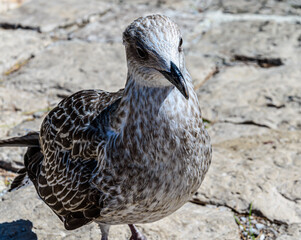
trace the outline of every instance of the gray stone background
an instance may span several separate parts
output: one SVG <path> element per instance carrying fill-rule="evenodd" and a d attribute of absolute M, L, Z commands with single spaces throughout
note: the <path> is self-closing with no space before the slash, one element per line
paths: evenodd
<path fill-rule="evenodd" d="M 193 199 L 173 215 L 153 224 L 138 225 L 149 239 L 256 239 L 301 240 L 301 0 L 200 0 L 119 1 L 91 0 L 0 0 L 0 138 L 23 134 L 29 130 L 37 130 L 46 113 L 64 97 L 81 89 L 97 88 L 114 91 L 124 86 L 126 74 L 125 54 L 121 40 L 122 31 L 133 19 L 152 13 L 162 13 L 170 17 L 179 24 L 182 30 L 187 65 L 193 79 L 213 146 L 213 162 L 203 184 Z M 0 149 L 0 239 L 100 239 L 100 233 L 96 225 L 91 224 L 74 231 L 66 231 L 57 217 L 38 198 L 33 186 L 7 194 L 9 183 L 22 163 L 23 148 Z M 127 226 L 113 226 L 110 239 L 128 239 L 130 235 Z"/>

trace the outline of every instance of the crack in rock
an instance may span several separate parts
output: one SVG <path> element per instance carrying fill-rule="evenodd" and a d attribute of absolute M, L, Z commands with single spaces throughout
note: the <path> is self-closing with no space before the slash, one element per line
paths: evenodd
<path fill-rule="evenodd" d="M 225 121 L 219 121 L 217 122 L 224 123 L 229 123 L 238 125 L 242 124 L 240 125 L 250 125 L 266 128 L 271 129 L 271 127 L 267 125 L 254 122 L 253 120 L 249 120 L 238 122 L 236 122 L 228 120 L 223 120 Z"/>
<path fill-rule="evenodd" d="M 293 16 L 270 15 L 258 14 L 240 14 L 224 13 L 221 11 L 212 11 L 208 12 L 204 12 L 204 20 L 200 23 L 199 28 L 202 29 L 202 33 L 208 32 L 211 29 L 224 23 L 233 22 L 247 22 L 245 21 L 254 22 L 270 22 L 268 21 L 279 23 L 300 24 L 301 22 L 301 17 L 293 15 Z"/>
<path fill-rule="evenodd" d="M 221 11 L 216 11 L 212 12 L 209 12 L 205 14 L 205 19 L 209 21 L 214 22 L 214 24 L 218 24 L 226 22 L 230 22 L 239 21 L 237 22 L 246 21 L 261 21 L 265 22 L 267 21 L 271 21 L 279 23 L 293 23 L 293 24 L 297 23 L 301 23 L 301 17 L 296 15 L 288 16 L 274 15 L 254 14 L 238 14 L 224 13 Z"/>
<path fill-rule="evenodd" d="M 96 18 L 100 18 L 107 14 L 107 13 L 111 11 L 111 9 L 107 9 L 106 11 L 102 12 L 93 13 L 86 16 L 78 19 L 72 22 L 67 23 L 56 27 L 51 31 L 52 36 L 53 35 L 60 30 L 69 30 L 69 32 L 65 33 L 67 35 L 64 37 L 54 37 L 58 40 L 63 40 L 67 39 L 68 40 L 76 39 L 78 38 L 73 38 L 71 35 L 75 32 L 82 28 L 83 28 L 92 22 L 92 19 Z"/>
<path fill-rule="evenodd" d="M 285 193 L 279 192 L 280 195 L 287 200 L 295 203 L 299 203 L 297 202 L 301 200 L 301 198 L 291 198 L 284 194 Z"/>
<path fill-rule="evenodd" d="M 209 206 L 211 205 L 217 207 L 223 207 L 227 208 L 237 215 L 248 215 L 249 213 L 249 206 L 245 211 L 241 211 L 241 212 L 230 206 L 224 203 L 219 203 L 213 200 L 203 201 L 196 198 L 194 198 L 189 201 L 192 203 L 203 206 Z M 287 226 L 289 225 L 285 222 L 284 222 L 274 219 L 273 220 L 264 215 L 263 212 L 258 209 L 252 209 L 252 216 L 255 216 L 261 218 L 270 223 L 271 223 L 275 224 L 279 226 L 284 225 L 282 226 Z"/>
<path fill-rule="evenodd" d="M 60 29 L 67 29 L 75 25 L 79 27 L 80 28 L 84 27 L 92 21 L 90 20 L 94 17 L 99 17 L 99 18 L 107 14 L 107 13 L 112 10 L 110 9 L 107 10 L 103 12 L 99 12 L 90 14 L 89 15 L 70 23 L 63 25 L 58 26 L 57 28 Z"/>
<path fill-rule="evenodd" d="M 285 104 L 277 105 L 276 105 L 272 103 L 269 103 L 265 105 L 268 107 L 273 108 L 280 109 L 285 107 Z"/>
<path fill-rule="evenodd" d="M 4 73 L 5 76 L 7 76 L 13 73 L 18 71 L 32 59 L 36 56 L 33 54 L 31 54 L 30 57 L 26 58 L 28 59 L 22 60 L 17 62 L 6 71 Z"/>
<path fill-rule="evenodd" d="M 266 58 L 256 57 L 252 57 L 241 55 L 234 55 L 234 61 L 240 61 L 245 63 L 250 62 L 255 63 L 262 68 L 266 68 L 277 67 L 284 65 L 283 61 L 279 58 Z"/>
<path fill-rule="evenodd" d="M 0 23 L 0 28 L 7 30 L 15 30 L 19 29 L 26 30 L 37 31 L 35 32 L 41 33 L 40 27 L 29 26 L 25 26 L 19 23 L 18 24 L 12 23 L 7 23 L 3 22 L 5 23 Z"/>

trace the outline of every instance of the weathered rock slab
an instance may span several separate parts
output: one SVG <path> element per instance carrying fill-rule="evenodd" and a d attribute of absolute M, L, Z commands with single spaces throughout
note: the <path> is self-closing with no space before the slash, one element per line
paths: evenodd
<path fill-rule="evenodd" d="M 45 1 L 41 0 L 33 0 L 25 3 L 19 8 L 9 11 L 4 14 L 1 14 L 0 19 L 0 23 L 6 23 L 11 25 L 15 25 L 19 24 L 24 27 L 28 27 L 44 32 L 48 32 L 52 31 L 57 28 L 71 27 L 73 25 L 79 24 L 84 24 L 89 17 L 94 14 L 103 14 L 108 11 L 111 5 L 110 3 L 105 1 L 89 0 L 85 1 L 75 0 Z"/>
<path fill-rule="evenodd" d="M 18 72 L 10 74 L 5 80 L 4 85 L 9 88 L 20 89 L 30 92 L 46 94 L 53 97 L 58 102 L 57 96 L 67 96 L 76 91 L 84 89 L 102 89 L 110 91 L 118 90 L 125 84 L 126 78 L 125 52 L 122 44 L 115 44 L 87 43 L 80 41 L 74 41 L 70 42 L 64 41 L 60 41 L 54 43 L 38 54 L 22 68 Z"/>
<path fill-rule="evenodd" d="M 211 203 L 217 205 L 228 206 L 238 212 L 248 212 L 251 202 L 253 206 L 253 211 L 273 222 L 281 222 L 289 225 L 301 222 L 301 184 L 300 179 L 301 155 L 300 146 L 301 132 L 280 132 L 270 131 L 269 134 L 256 135 L 236 138 L 222 142 L 216 143 L 213 148 L 214 155 L 212 165 L 196 198 L 203 202 Z"/>
<path fill-rule="evenodd" d="M 300 9 L 301 3 L 297 0 L 289 0 L 285 1 L 271 0 L 266 1 L 264 0 L 253 1 L 243 0 L 229 0 L 225 1 L 211 0 L 204 0 L 198 2 L 199 10 L 219 10 L 227 13 L 238 14 L 246 14 L 251 13 L 261 15 L 300 15 L 301 13 Z"/>
<path fill-rule="evenodd" d="M 0 84 L 2 79 L 1 75 L 4 74 L 8 75 L 11 72 L 15 71 L 28 61 L 35 54 L 40 51 L 50 43 L 49 37 L 45 36 L 33 31 L 15 30 L 4 30 L 0 29 L 0 56 L 1 54 L 0 61 Z"/>
<path fill-rule="evenodd" d="M 161 239 L 171 239 L 175 240 L 179 239 L 212 239 L 217 240 L 221 239 L 230 240 L 235 240 L 239 238 L 238 229 L 233 216 L 232 212 L 225 208 L 219 208 L 213 207 L 211 208 L 199 206 L 191 203 L 188 203 L 175 213 L 170 216 L 155 223 L 139 225 L 138 226 L 150 240 Z M 33 186 L 7 194 L 2 197 L 0 204 L 0 226 L 18 220 L 29 221 L 33 224 L 32 232 L 37 235 L 39 240 L 58 239 L 70 240 L 73 239 L 98 239 L 100 236 L 100 231 L 95 223 L 83 227 L 74 231 L 70 231 L 64 230 L 63 225 L 51 210 L 38 198 Z M 111 230 L 110 239 L 129 239 L 130 235 L 129 227 L 122 225 L 120 226 L 113 226 Z"/>

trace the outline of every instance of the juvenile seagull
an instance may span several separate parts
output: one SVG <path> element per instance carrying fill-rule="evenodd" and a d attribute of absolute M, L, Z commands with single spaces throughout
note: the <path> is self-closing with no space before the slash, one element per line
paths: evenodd
<path fill-rule="evenodd" d="M 115 224 L 128 224 L 132 233 L 131 240 L 146 239 L 133 224 L 154 222 L 173 213 L 189 200 L 200 186 L 211 162 L 211 147 L 208 134 L 203 124 L 197 97 L 193 89 L 190 77 L 185 67 L 182 45 L 183 41 L 178 26 L 167 17 L 160 15 L 153 15 L 137 19 L 123 32 L 123 41 L 126 51 L 128 74 L 125 88 L 115 93 L 111 93 L 100 90 L 86 90 L 78 92 L 60 102 L 45 118 L 39 132 L 33 132 L 23 136 L 0 141 L 0 146 L 24 146 L 28 148 L 24 158 L 24 167 L 11 185 L 11 189 L 16 189 L 29 179 L 34 185 L 38 194 L 62 221 L 66 229 L 73 230 L 91 222 L 99 223 L 102 234 L 102 240 L 108 239 L 109 227 Z"/>

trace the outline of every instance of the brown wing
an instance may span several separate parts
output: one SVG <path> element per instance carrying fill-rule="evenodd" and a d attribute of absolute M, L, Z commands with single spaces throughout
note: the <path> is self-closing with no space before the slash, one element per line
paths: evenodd
<path fill-rule="evenodd" d="M 91 221 L 99 216 L 100 211 L 104 197 L 101 192 L 93 187 L 90 183 L 91 175 L 96 168 L 98 155 L 106 141 L 107 136 L 106 131 L 109 125 L 110 116 L 117 107 L 123 92 L 123 90 L 116 93 L 112 93 L 96 90 L 86 90 L 74 94 L 64 100 L 55 108 L 50 112 L 43 122 L 40 133 L 41 152 L 44 156 L 37 179 L 35 186 L 39 195 L 44 201 L 60 218 L 65 224 L 66 229 L 75 229 Z"/>
<path fill-rule="evenodd" d="M 59 148 L 63 150 L 70 150 L 73 157 L 92 158 L 96 158 L 98 155 L 97 149 L 101 147 L 102 142 L 106 139 L 106 133 L 102 122 L 104 118 L 103 114 L 101 114 L 106 108 L 117 102 L 118 103 L 123 93 L 123 89 L 115 93 L 111 93 L 99 90 L 84 90 L 74 94 L 60 102 L 57 107 L 52 110 L 45 119 L 42 125 L 40 135 L 44 153 L 52 153 L 55 149 Z"/>

